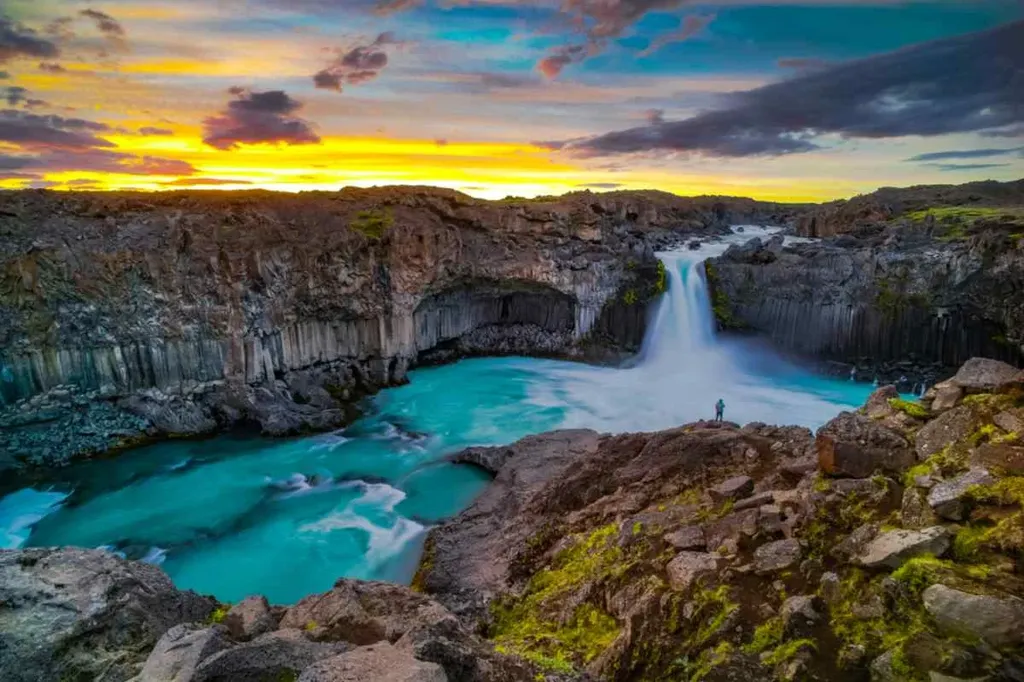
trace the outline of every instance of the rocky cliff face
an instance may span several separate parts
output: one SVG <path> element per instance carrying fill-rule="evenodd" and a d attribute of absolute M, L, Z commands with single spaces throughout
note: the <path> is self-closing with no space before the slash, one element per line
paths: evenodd
<path fill-rule="evenodd" d="M 191 434 L 243 421 L 255 422 L 272 435 L 329 427 L 345 420 L 345 406 L 361 394 L 402 380 L 416 362 L 475 353 L 509 352 L 578 355 L 594 341 L 627 348 L 642 339 L 645 304 L 661 285 L 651 248 L 697 231 L 712 232 L 733 221 L 776 221 L 793 218 L 793 209 L 746 200 L 713 198 L 685 199 L 657 192 L 580 193 L 552 200 L 484 202 L 450 191 L 420 188 L 387 188 L 295 195 L 266 193 L 70 194 L 0 192 L 0 428 L 6 429 L 7 456 L 51 462 L 79 452 L 100 451 L 135 439 L 142 433 Z"/>
<path fill-rule="evenodd" d="M 1024 243 L 1013 227 L 988 229 L 961 239 L 940 238 L 932 228 L 903 226 L 884 229 L 858 238 L 851 236 L 783 248 L 780 240 L 734 248 L 707 264 L 717 312 L 722 326 L 754 330 L 769 335 L 778 345 L 796 352 L 858 365 L 867 379 L 880 370 L 883 380 L 906 375 L 914 382 L 945 376 L 971 356 L 983 355 L 1021 364 L 1024 359 Z"/>

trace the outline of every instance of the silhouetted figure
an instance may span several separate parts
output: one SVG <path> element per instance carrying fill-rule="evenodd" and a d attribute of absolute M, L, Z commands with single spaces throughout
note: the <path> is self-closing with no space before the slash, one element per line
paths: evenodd
<path fill-rule="evenodd" d="M 719 422 L 723 421 L 725 404 L 723 399 L 720 398 L 715 405 L 715 421 Z"/>

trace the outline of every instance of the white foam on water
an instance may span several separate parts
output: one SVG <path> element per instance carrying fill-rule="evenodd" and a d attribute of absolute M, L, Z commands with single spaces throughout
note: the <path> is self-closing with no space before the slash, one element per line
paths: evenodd
<path fill-rule="evenodd" d="M 167 557 L 167 550 L 159 547 L 151 547 L 145 555 L 139 560 L 145 563 L 161 566 Z"/>
<path fill-rule="evenodd" d="M 60 507 L 69 494 L 49 491 L 39 491 L 27 488 L 15 492 L 0 499 L 0 549 L 16 549 L 22 546 L 29 537 L 33 525 Z"/>
<path fill-rule="evenodd" d="M 364 570 L 371 571 L 400 554 L 406 545 L 424 532 L 426 527 L 399 514 L 394 509 L 407 497 L 405 492 L 386 484 L 364 484 L 365 492 L 347 504 L 343 509 L 334 511 L 319 520 L 299 527 L 299 533 L 317 533 L 328 534 L 336 531 L 357 530 L 366 533 L 368 540 Z M 374 522 L 371 517 L 375 519 L 385 518 L 391 521 L 390 525 Z"/>

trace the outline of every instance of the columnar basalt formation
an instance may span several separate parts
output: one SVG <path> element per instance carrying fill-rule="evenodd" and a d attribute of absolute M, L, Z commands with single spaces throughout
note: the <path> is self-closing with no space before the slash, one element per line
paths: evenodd
<path fill-rule="evenodd" d="M 248 420 L 275 434 L 329 427 L 346 419 L 345 407 L 358 395 L 401 381 L 414 363 L 477 353 L 521 353 L 579 357 L 596 342 L 628 351 L 642 339 L 645 305 L 663 283 L 652 250 L 696 232 L 713 234 L 732 222 L 791 220 L 797 209 L 740 199 L 684 198 L 657 192 L 581 193 L 545 200 L 479 201 L 456 192 L 425 188 L 383 188 L 293 195 L 262 192 L 135 194 L 0 192 L 0 428 L 7 428 L 8 456 L 50 460 L 130 442 L 142 431 L 189 434 Z M 32 424 L 78 412 L 107 431 L 67 440 L 44 455 Z"/>

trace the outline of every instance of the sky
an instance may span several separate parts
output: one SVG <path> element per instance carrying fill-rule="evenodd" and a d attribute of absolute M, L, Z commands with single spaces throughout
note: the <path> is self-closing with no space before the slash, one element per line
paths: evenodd
<path fill-rule="evenodd" d="M 581 190 L 658 189 L 685 195 L 726 194 L 785 201 L 827 201 L 890 186 L 1024 178 L 1024 3 L 1019 0 L 707 0 L 105 0 L 0 0 L 0 187 L 74 190 L 268 189 L 294 191 L 395 184 L 435 185 L 486 198 L 547 195 Z"/>

